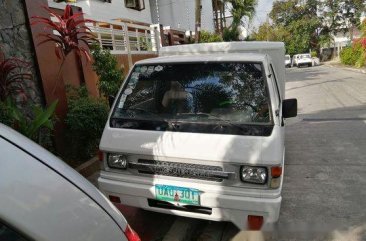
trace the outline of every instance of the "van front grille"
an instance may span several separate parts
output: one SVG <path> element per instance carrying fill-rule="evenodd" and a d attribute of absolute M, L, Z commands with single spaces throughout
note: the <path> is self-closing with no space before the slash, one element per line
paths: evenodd
<path fill-rule="evenodd" d="M 139 171 L 139 173 L 146 174 L 159 175 L 186 178 L 205 180 L 221 182 L 224 179 L 229 179 L 231 175 L 234 175 L 234 173 L 224 172 L 222 167 L 217 166 L 213 166 L 194 164 L 172 162 L 153 160 L 139 159 L 137 163 L 129 163 L 129 168 L 135 169 Z"/>

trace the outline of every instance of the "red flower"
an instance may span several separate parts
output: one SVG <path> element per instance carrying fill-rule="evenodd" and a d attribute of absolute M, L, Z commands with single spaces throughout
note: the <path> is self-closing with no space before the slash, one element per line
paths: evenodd
<path fill-rule="evenodd" d="M 360 37 L 362 38 L 355 39 L 353 42 L 353 46 L 360 45 L 366 50 L 366 37 Z"/>

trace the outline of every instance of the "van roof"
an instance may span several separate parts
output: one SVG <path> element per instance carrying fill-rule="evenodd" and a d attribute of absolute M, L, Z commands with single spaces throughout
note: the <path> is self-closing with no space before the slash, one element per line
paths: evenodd
<path fill-rule="evenodd" d="M 246 52 L 261 52 L 265 50 L 273 50 L 284 49 L 284 42 L 276 42 L 254 41 L 238 41 L 236 42 L 225 42 L 205 43 L 193 44 L 181 45 L 162 47 L 159 51 L 159 56 L 176 55 L 183 55 L 187 54 L 189 55 L 206 53 L 210 54 L 219 53 L 217 52 L 224 53 L 236 53 L 245 51 Z"/>
<path fill-rule="evenodd" d="M 246 62 L 244 61 L 257 62 L 262 62 L 266 59 L 266 54 L 254 53 L 227 53 L 223 54 L 213 54 L 191 55 L 176 55 L 166 56 L 148 59 L 142 60 L 137 62 L 136 64 L 148 64 L 171 63 L 178 63 L 182 62 L 186 63 L 193 62 L 222 62 L 241 61 Z"/>

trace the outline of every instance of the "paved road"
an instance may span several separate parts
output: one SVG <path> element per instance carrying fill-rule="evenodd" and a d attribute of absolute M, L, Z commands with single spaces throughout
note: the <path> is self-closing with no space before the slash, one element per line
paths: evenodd
<path fill-rule="evenodd" d="M 287 122 L 286 139 L 286 158 L 282 208 L 276 231 L 271 233 L 256 234 L 250 239 L 243 238 L 249 233 L 240 233 L 232 224 L 202 221 L 196 222 L 188 219 L 182 220 L 178 218 L 182 223 L 195 223 L 191 229 L 196 230 L 189 240 L 233 240 L 366 240 L 366 75 L 337 68 L 324 66 L 310 68 L 295 68 L 287 70 L 286 98 L 298 98 L 299 112 L 299 117 Z M 151 213 L 150 218 L 154 220 L 170 219 L 168 223 L 172 223 L 175 217 Z M 152 223 L 144 222 L 143 227 L 156 226 Z M 359 234 L 364 235 L 363 239 L 356 239 Z M 161 240 L 161 236 L 152 238 L 152 240 Z"/>
<path fill-rule="evenodd" d="M 336 68 L 325 66 L 310 68 L 292 69 L 287 72 L 286 98 L 297 98 L 299 107 L 299 118 L 293 124 L 288 126 L 286 132 L 286 154 L 285 177 L 283 191 L 283 200 L 279 224 L 284 236 L 307 240 L 309 233 L 317 232 L 316 236 L 320 236 L 326 232 L 336 229 L 344 229 L 353 226 L 361 226 L 366 224 L 366 75 Z"/>
<path fill-rule="evenodd" d="M 321 66 L 310 68 L 295 68 L 287 70 L 286 98 L 298 98 L 299 117 L 288 122 L 286 133 L 286 153 L 285 176 L 283 191 L 283 199 L 279 221 L 275 232 L 256 235 L 249 240 L 366 240 L 366 75 L 338 68 L 326 66 Z M 225 241 L 236 236 L 237 240 L 243 240 L 243 236 L 248 236 L 247 233 L 239 233 L 230 225 L 221 223 Z M 361 235 L 364 239 L 357 239 L 357 235 Z"/>

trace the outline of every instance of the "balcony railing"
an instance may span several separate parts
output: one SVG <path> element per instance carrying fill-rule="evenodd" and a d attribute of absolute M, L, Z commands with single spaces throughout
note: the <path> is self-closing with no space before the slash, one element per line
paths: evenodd
<path fill-rule="evenodd" d="M 148 26 L 134 24 L 121 22 L 97 22 L 92 25 L 88 26 L 94 34 L 99 43 L 102 48 L 111 50 L 111 54 L 138 54 L 155 53 L 159 50 L 160 44 L 160 36 L 158 26 L 154 25 Z"/>

